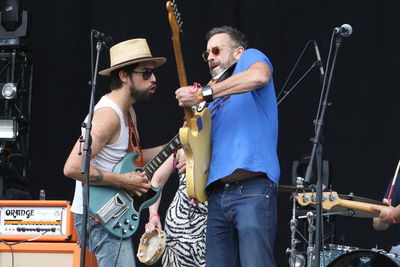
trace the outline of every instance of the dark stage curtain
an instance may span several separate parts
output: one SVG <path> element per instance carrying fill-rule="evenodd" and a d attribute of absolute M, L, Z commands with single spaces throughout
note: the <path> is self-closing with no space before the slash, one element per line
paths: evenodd
<path fill-rule="evenodd" d="M 343 39 L 333 78 L 330 99 L 332 106 L 328 107 L 323 136 L 324 159 L 330 161 L 333 190 L 343 194 L 353 193 L 360 196 L 380 200 L 394 172 L 398 159 L 400 129 L 398 121 L 400 93 L 397 76 L 399 55 L 398 30 L 398 4 L 393 1 L 356 1 L 334 0 L 323 1 L 253 0 L 226 0 L 176 1 L 183 17 L 182 45 L 189 83 L 207 83 L 209 76 L 207 67 L 200 55 L 205 48 L 204 34 L 213 26 L 232 25 L 247 35 L 250 45 L 266 53 L 274 66 L 274 79 L 277 94 L 309 38 L 317 40 L 325 65 L 333 28 L 348 22 L 355 29 L 351 36 Z M 151 103 L 136 106 L 142 146 L 149 147 L 165 143 L 175 135 L 182 123 L 183 113 L 175 101 L 174 92 L 179 86 L 171 39 L 171 34 L 164 1 L 103 1 L 71 1 L 25 1 L 24 5 L 31 15 L 31 35 L 35 68 L 33 89 L 31 145 L 31 195 L 37 198 L 41 188 L 46 189 L 47 199 L 73 199 L 74 181 L 63 176 L 62 169 L 67 156 L 80 133 L 80 125 L 88 110 L 90 91 L 90 30 L 95 29 L 108 33 L 117 42 L 132 38 L 147 37 L 153 55 L 167 57 L 168 61 L 158 72 L 159 88 Z M 311 150 L 310 138 L 313 134 L 313 123 L 321 90 L 319 71 L 315 68 L 279 107 L 279 152 L 281 168 L 281 184 L 291 184 L 292 162 Z M 392 231 L 374 232 L 370 219 L 338 217 L 336 221 L 336 243 L 370 249 L 376 246 L 388 250 L 393 241 Z M 278 230 L 275 250 L 278 266 L 285 266 L 285 249 L 290 246 L 289 222 L 291 215 L 291 202 L 287 193 L 280 193 L 278 207 Z M 315 60 L 315 52 L 310 46 L 288 86 L 293 84 Z M 165 190 L 161 213 L 164 213 L 177 188 L 177 176 L 172 176 Z M 107 79 L 99 77 L 97 93 L 98 97 L 108 91 Z M 109 63 L 107 50 L 101 52 L 100 69 L 106 68 Z M 137 240 L 143 231 L 144 223 L 136 235 Z"/>

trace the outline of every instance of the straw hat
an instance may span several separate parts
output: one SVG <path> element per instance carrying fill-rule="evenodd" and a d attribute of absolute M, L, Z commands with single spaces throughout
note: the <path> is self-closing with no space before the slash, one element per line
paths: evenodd
<path fill-rule="evenodd" d="M 111 67 L 106 69 L 99 72 L 99 74 L 105 76 L 109 76 L 112 71 L 123 67 L 132 64 L 151 61 L 154 62 L 154 67 L 158 67 L 166 62 L 166 57 L 153 57 L 148 46 L 146 39 L 140 38 L 136 38 L 138 39 L 133 39 L 122 42 L 115 45 L 110 48 L 110 63 Z"/>

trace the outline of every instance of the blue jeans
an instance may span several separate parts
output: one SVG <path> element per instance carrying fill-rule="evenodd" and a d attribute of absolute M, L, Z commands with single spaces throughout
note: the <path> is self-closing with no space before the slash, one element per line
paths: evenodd
<path fill-rule="evenodd" d="M 135 261 L 133 243 L 131 238 L 124 239 L 120 239 L 115 237 L 109 233 L 99 224 L 97 224 L 89 215 L 88 222 L 88 232 L 87 230 L 89 236 L 87 244 L 89 251 L 95 254 L 99 267 L 111 267 L 115 266 L 120 267 L 135 267 Z M 74 221 L 75 227 L 77 231 L 79 240 L 81 240 L 82 232 L 83 216 L 79 214 L 74 214 Z M 117 260 L 117 259 L 118 250 L 121 243 L 121 249 Z M 118 264 L 115 264 L 116 260 Z"/>
<path fill-rule="evenodd" d="M 277 185 L 264 176 L 258 176 L 243 180 L 225 184 L 218 183 L 212 187 L 208 201 L 208 215 L 206 241 L 206 267 L 234 267 L 238 266 L 251 267 L 268 267 L 275 266 L 275 262 L 273 254 L 273 250 L 277 225 L 276 206 L 276 199 Z"/>

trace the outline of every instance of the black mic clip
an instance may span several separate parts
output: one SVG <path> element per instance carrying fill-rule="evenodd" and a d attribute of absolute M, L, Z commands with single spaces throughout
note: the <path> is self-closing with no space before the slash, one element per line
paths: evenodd
<path fill-rule="evenodd" d="M 104 47 L 109 48 L 114 44 L 114 42 L 111 36 L 105 34 L 99 31 L 93 29 L 92 31 L 93 33 L 94 38 L 96 38 Z"/>

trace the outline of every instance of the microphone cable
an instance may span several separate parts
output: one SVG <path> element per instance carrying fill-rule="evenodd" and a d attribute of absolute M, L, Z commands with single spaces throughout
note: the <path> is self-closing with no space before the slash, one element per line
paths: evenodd
<path fill-rule="evenodd" d="M 290 79 L 293 73 L 304 54 L 304 53 L 309 45 L 316 40 L 312 39 L 308 41 L 303 49 L 296 62 L 288 76 L 284 84 L 277 97 L 277 105 L 279 105 L 288 95 L 304 78 L 316 65 L 317 63 L 317 61 L 314 62 L 300 78 L 288 91 L 285 91 L 286 86 Z M 281 98 L 282 93 L 284 93 L 284 94 Z"/>

